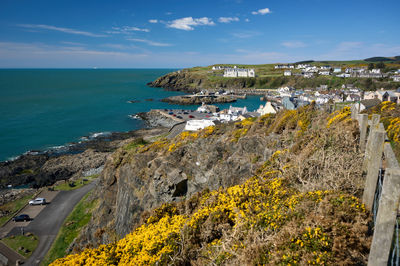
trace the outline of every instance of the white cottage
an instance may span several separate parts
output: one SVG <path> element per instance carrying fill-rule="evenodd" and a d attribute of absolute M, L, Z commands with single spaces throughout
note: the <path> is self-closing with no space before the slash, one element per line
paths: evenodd
<path fill-rule="evenodd" d="M 209 120 L 190 120 L 186 122 L 185 129 L 187 131 L 195 131 L 203 129 L 209 126 L 214 126 L 215 124 L 213 121 Z"/>

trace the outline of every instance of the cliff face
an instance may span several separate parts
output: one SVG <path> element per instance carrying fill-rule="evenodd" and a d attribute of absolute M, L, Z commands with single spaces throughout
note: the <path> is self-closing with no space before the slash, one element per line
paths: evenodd
<path fill-rule="evenodd" d="M 103 243 L 108 243 L 129 233 L 140 220 L 143 212 L 159 206 L 163 203 L 179 201 L 205 189 L 215 190 L 221 187 L 228 187 L 239 183 L 251 176 L 264 160 L 268 158 L 272 152 L 268 147 L 275 137 L 262 137 L 258 134 L 253 134 L 236 140 L 232 137 L 232 125 L 220 129 L 217 137 L 205 137 L 196 133 L 180 135 L 168 143 L 164 140 L 155 142 L 146 146 L 136 147 L 131 150 L 123 147 L 109 158 L 101 175 L 99 185 L 93 195 L 102 199 L 94 218 L 81 236 L 76 247 L 82 248 L 86 245 L 97 245 Z"/>

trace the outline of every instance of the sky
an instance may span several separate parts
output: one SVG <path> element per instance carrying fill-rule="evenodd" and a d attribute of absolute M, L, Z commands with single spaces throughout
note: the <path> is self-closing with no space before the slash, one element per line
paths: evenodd
<path fill-rule="evenodd" d="M 243 0 L 146 0 L 142 1 L 98 0 L 0 0 L 0 68 L 180 68 L 218 64 L 252 64 L 287 63 L 305 60 L 348 60 L 363 59 L 374 56 L 393 56 L 400 55 L 400 0 L 371 1 L 347 0 L 288 0 L 284 1 L 272 0 L 247 1 Z"/>

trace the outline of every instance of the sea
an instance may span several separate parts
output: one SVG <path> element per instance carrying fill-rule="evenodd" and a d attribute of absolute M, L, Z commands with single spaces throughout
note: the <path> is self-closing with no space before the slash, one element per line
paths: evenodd
<path fill-rule="evenodd" d="M 155 109 L 197 109 L 196 105 L 187 106 L 173 105 L 159 101 L 162 99 L 171 96 L 184 94 L 181 92 L 167 91 L 161 88 L 153 88 L 146 85 L 150 81 L 178 69 L 0 69 L 0 161 L 11 160 L 28 151 L 55 149 L 64 147 L 70 143 L 79 141 L 84 137 L 92 137 L 113 132 L 124 132 L 139 129 L 145 127 L 144 121 L 131 118 L 130 115 Z M 234 103 L 218 104 L 221 109 L 227 108 L 231 105 L 238 107 L 247 106 L 248 110 L 256 110 L 262 103 L 259 96 L 250 96 Z"/>

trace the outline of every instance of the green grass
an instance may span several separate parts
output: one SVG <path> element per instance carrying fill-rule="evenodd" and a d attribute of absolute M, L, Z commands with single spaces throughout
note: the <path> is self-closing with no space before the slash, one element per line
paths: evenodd
<path fill-rule="evenodd" d="M 38 237 L 32 234 L 29 235 L 31 236 L 23 235 L 13 236 L 5 238 L 1 240 L 9 247 L 14 250 L 21 255 L 26 258 L 30 257 L 33 252 L 36 248 L 39 242 Z M 21 246 L 25 248 L 23 250 L 19 250 Z"/>
<path fill-rule="evenodd" d="M 97 199 L 91 201 L 88 199 L 91 193 L 90 191 L 76 206 L 71 213 L 66 219 L 49 251 L 46 255 L 41 265 L 49 265 L 53 261 L 59 258 L 66 256 L 66 250 L 68 247 L 78 235 L 82 228 L 90 221 L 92 214 L 93 209 L 94 209 L 97 202 Z"/>
<path fill-rule="evenodd" d="M 71 183 L 67 182 L 63 183 L 53 187 L 55 189 L 53 190 L 62 191 L 68 191 L 77 189 L 85 185 L 90 183 L 96 178 L 100 175 L 98 174 L 90 176 L 84 177 L 83 177 L 73 182 L 75 184 L 72 186 L 68 185 Z"/>
<path fill-rule="evenodd" d="M 31 194 L 26 196 L 20 199 L 10 202 L 7 203 L 1 206 L 0 207 L 1 210 L 4 211 L 8 211 L 11 213 L 8 215 L 4 216 L 0 218 L 0 226 L 4 225 L 5 222 L 9 219 L 14 216 L 16 212 L 20 209 L 30 200 L 31 200 L 34 193 Z"/>

